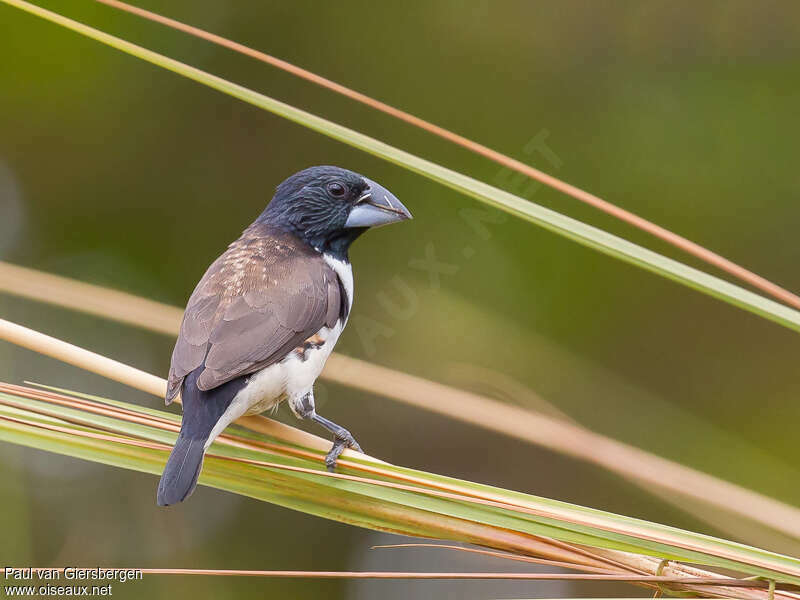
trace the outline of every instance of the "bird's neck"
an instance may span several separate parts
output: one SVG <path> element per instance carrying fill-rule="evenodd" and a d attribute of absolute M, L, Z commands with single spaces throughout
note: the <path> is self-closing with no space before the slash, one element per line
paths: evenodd
<path fill-rule="evenodd" d="M 368 228 L 345 228 L 332 233 L 328 232 L 310 232 L 295 226 L 283 219 L 275 219 L 265 212 L 251 226 L 263 226 L 274 227 L 297 237 L 302 240 L 321 253 L 326 254 L 346 263 L 349 263 L 349 246 Z"/>

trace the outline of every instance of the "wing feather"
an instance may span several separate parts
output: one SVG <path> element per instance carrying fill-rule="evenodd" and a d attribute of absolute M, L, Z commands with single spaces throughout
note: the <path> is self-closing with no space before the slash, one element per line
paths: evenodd
<path fill-rule="evenodd" d="M 180 391 L 183 380 L 190 371 L 204 366 L 196 384 L 203 390 L 212 389 L 239 376 L 254 372 L 277 362 L 325 326 L 332 327 L 340 315 L 342 299 L 337 275 L 325 262 L 320 253 L 288 234 L 261 224 L 252 226 L 211 265 L 190 298 L 172 357 L 167 396 L 168 403 Z"/>

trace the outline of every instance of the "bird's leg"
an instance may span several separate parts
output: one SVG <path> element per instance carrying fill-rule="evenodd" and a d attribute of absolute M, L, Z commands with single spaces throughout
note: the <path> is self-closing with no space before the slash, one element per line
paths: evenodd
<path fill-rule="evenodd" d="M 329 431 L 334 435 L 334 440 L 332 448 L 326 456 L 325 460 L 326 466 L 329 471 L 334 471 L 337 460 L 345 448 L 351 448 L 357 451 L 362 452 L 361 448 L 349 431 L 343 427 L 317 414 L 315 410 L 313 392 L 313 390 L 294 400 L 290 400 L 290 406 L 295 415 L 301 418 L 308 419 L 320 425 Z"/>
<path fill-rule="evenodd" d="M 326 456 L 325 461 L 328 471 L 334 471 L 337 460 L 345 448 L 351 448 L 360 452 L 362 451 L 359 445 L 349 431 L 343 427 L 319 415 L 314 414 L 311 419 L 334 434 L 334 440 L 332 448 Z"/>

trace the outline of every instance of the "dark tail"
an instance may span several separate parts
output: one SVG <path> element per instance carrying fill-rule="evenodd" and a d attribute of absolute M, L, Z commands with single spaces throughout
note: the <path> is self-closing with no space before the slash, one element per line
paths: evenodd
<path fill-rule="evenodd" d="M 157 493 L 157 505 L 162 506 L 168 506 L 182 501 L 193 492 L 200 474 L 205 450 L 204 451 L 205 438 L 195 438 L 187 436 L 181 433 L 170 455 L 160 480 Z"/>
<path fill-rule="evenodd" d="M 183 413 L 181 431 L 167 462 L 159 483 L 157 493 L 157 505 L 168 506 L 185 500 L 195 489 L 202 466 L 206 443 L 214 427 L 240 389 L 245 385 L 244 377 L 226 383 L 219 387 L 208 391 L 202 391 L 197 388 L 195 381 L 204 368 L 200 367 L 188 375 L 184 381 L 182 393 Z"/>

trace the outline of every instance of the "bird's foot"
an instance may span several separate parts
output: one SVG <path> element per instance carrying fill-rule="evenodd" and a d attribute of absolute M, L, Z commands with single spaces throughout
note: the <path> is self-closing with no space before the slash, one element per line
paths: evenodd
<path fill-rule="evenodd" d="M 346 448 L 351 448 L 359 452 L 363 452 L 361 448 L 349 431 L 342 429 L 342 431 L 337 433 L 330 451 L 326 456 L 325 461 L 328 472 L 334 472 L 337 460 Z"/>
<path fill-rule="evenodd" d="M 309 411 L 309 418 L 329 431 L 334 435 L 334 441 L 331 449 L 324 460 L 328 471 L 333 472 L 339 457 L 346 448 L 351 448 L 359 452 L 362 452 L 361 448 L 349 431 L 343 427 L 319 415 L 312 411 Z"/>

